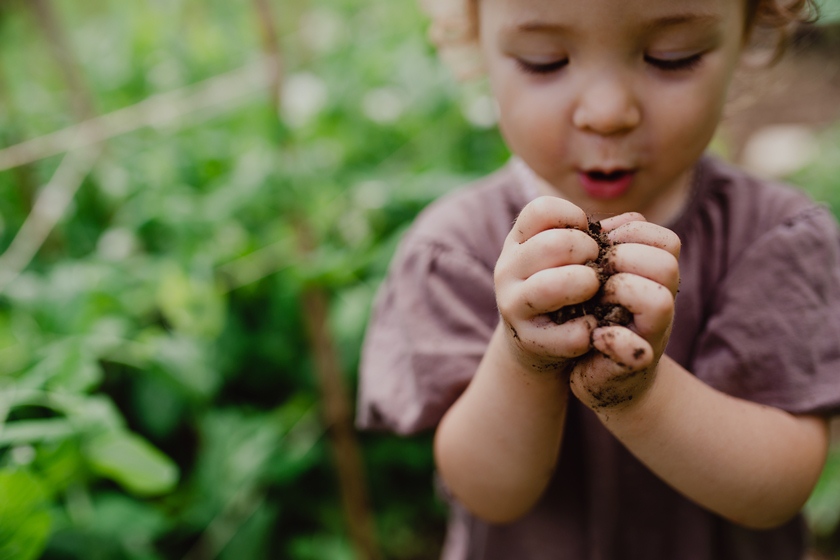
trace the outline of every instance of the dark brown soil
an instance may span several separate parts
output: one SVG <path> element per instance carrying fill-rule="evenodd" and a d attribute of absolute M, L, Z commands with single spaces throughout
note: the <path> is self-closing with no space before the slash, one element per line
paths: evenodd
<path fill-rule="evenodd" d="M 613 304 L 606 304 L 601 302 L 604 284 L 612 274 L 609 266 L 604 259 L 605 255 L 611 244 L 606 234 L 602 232 L 600 223 L 589 221 L 588 234 L 599 244 L 599 254 L 597 260 L 588 262 L 586 265 L 596 270 L 602 289 L 591 299 L 583 303 L 567 306 L 548 314 L 550 319 L 557 324 L 562 324 L 576 318 L 591 314 L 596 317 L 599 326 L 617 325 L 626 326 L 632 321 L 632 315 L 624 306 Z"/>

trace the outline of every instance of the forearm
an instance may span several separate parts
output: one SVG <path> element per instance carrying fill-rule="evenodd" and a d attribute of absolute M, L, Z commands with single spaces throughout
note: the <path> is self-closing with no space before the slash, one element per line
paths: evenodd
<path fill-rule="evenodd" d="M 600 411 L 599 415 L 607 428 L 637 457 L 666 482 L 695 502 L 737 523 L 756 528 L 768 528 L 782 523 L 798 512 L 810 494 L 823 466 L 827 449 L 827 429 L 824 420 L 811 417 L 797 417 L 780 410 L 731 397 L 704 384 L 667 357 L 663 357 L 659 365 L 656 380 L 641 400 L 618 411 Z"/>
<path fill-rule="evenodd" d="M 494 335 L 476 374 L 466 391 L 445 415 L 435 435 L 435 457 L 439 472 L 452 493 L 473 513 L 491 522 L 508 522 L 527 512 L 539 498 L 550 480 L 558 457 L 568 396 L 568 381 L 566 376 L 553 372 L 536 373 L 522 368 L 513 358 L 500 326 Z"/>

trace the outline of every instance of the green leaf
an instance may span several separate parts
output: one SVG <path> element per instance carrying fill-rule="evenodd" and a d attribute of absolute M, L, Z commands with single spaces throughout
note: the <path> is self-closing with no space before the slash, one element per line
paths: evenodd
<path fill-rule="evenodd" d="M 105 537 L 111 537 L 121 542 L 127 547 L 135 550 L 144 551 L 153 549 L 153 542 L 167 527 L 166 518 L 162 513 L 150 505 L 123 495 L 115 493 L 106 493 L 95 497 L 92 527 L 95 532 Z"/>
<path fill-rule="evenodd" d="M 189 276 L 181 269 L 173 266 L 163 273 L 158 293 L 158 301 L 162 312 L 175 329 L 189 335 L 198 337 L 215 338 L 222 330 L 225 318 L 224 301 L 219 291 L 212 281 Z"/>
<path fill-rule="evenodd" d="M 840 22 L 840 0 L 818 0 L 817 4 L 820 6 L 820 15 L 819 24 L 828 24 Z"/>
<path fill-rule="evenodd" d="M 242 519 L 242 524 L 238 526 L 235 534 L 219 556 L 219 560 L 233 560 L 267 558 L 265 551 L 270 549 L 270 542 L 273 537 L 275 528 L 277 524 L 277 508 L 267 506 L 263 500 L 254 505 L 248 504 L 251 508 L 256 507 L 256 509 L 250 517 Z"/>
<path fill-rule="evenodd" d="M 169 436 L 177 427 L 187 403 L 182 391 L 178 391 L 173 385 L 171 381 L 167 382 L 162 376 L 151 373 L 137 377 L 132 385 L 131 396 L 132 405 L 137 415 L 137 419 L 144 432 L 151 434 L 154 438 L 164 438 Z"/>
<path fill-rule="evenodd" d="M 811 529 L 815 534 L 825 536 L 832 534 L 840 525 L 840 501 L 838 497 L 840 493 L 840 448 L 835 448 L 830 453 L 820 478 L 810 498 L 805 506 L 805 513 Z"/>
<path fill-rule="evenodd" d="M 90 433 L 106 431 L 111 432 L 119 430 L 124 427 L 125 422 L 121 412 L 108 396 L 98 394 L 96 395 L 86 395 L 80 398 L 70 399 L 62 399 L 60 395 L 51 395 L 53 401 L 62 403 L 62 407 L 66 414 L 79 428 L 80 432 Z"/>
<path fill-rule="evenodd" d="M 132 493 L 143 496 L 160 495 L 170 492 L 176 486 L 179 476 L 178 469 L 174 462 L 144 439 L 132 433 L 119 431 L 101 435 L 91 440 L 85 448 L 86 457 L 91 467 L 97 474 L 115 481 Z"/>
<path fill-rule="evenodd" d="M 335 560 L 351 560 L 356 557 L 351 545 L 347 540 L 334 535 L 324 534 L 318 534 L 316 535 L 297 537 L 292 541 L 289 552 L 289 557 L 295 560 L 317 560 L 327 558 Z"/>
<path fill-rule="evenodd" d="M 82 339 L 73 337 L 61 341 L 49 347 L 44 358 L 28 371 L 20 381 L 20 387 L 31 389 L 48 388 L 64 392 L 72 392 L 81 393 L 89 390 L 100 383 L 102 378 L 102 372 L 100 366 L 92 355 L 84 349 Z"/>
<path fill-rule="evenodd" d="M 47 509 L 46 492 L 40 480 L 26 471 L 0 471 L 0 535 L 0 560 L 31 560 L 37 558 L 45 546 L 51 525 L 51 519 Z"/>
<path fill-rule="evenodd" d="M 218 371 L 211 365 L 212 355 L 212 348 L 200 340 L 177 334 L 173 336 L 152 334 L 144 341 L 151 346 L 152 361 L 161 372 L 168 376 L 192 396 L 203 398 L 208 398 L 215 394 L 221 380 Z"/>
<path fill-rule="evenodd" d="M 72 436 L 76 433 L 76 427 L 67 419 L 56 418 L 57 419 L 31 420 L 22 420 L 0 425 L 0 446 L 59 440 Z"/>
<path fill-rule="evenodd" d="M 38 472 L 45 484 L 54 495 L 65 491 L 69 485 L 84 479 L 84 465 L 77 439 L 71 439 L 55 443 L 47 443 L 39 446 L 33 468 Z"/>

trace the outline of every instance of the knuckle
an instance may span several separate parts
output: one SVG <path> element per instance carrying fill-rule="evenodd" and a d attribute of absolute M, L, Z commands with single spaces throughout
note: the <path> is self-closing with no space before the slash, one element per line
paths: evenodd
<path fill-rule="evenodd" d="M 524 288 L 522 298 L 528 308 L 533 309 L 541 302 L 545 301 L 550 291 L 544 282 L 528 282 Z"/>
<path fill-rule="evenodd" d="M 507 282 L 513 279 L 517 278 L 517 272 L 523 257 L 523 251 L 518 244 L 503 250 L 495 265 L 493 272 L 494 281 L 498 284 L 500 282 Z"/>
<path fill-rule="evenodd" d="M 529 203 L 523 210 L 522 214 L 526 215 L 530 219 L 544 219 L 551 215 L 552 197 L 546 196 L 540 196 Z"/>
<path fill-rule="evenodd" d="M 658 284 L 655 289 L 652 290 L 650 299 L 649 297 L 651 311 L 655 314 L 663 316 L 674 314 L 675 302 L 670 290 Z"/>
<path fill-rule="evenodd" d="M 509 270 L 510 266 L 507 259 L 500 259 L 495 266 L 493 273 L 494 283 L 497 289 L 497 290 L 506 283 L 510 275 Z"/>
<path fill-rule="evenodd" d="M 558 249 L 568 251 L 570 260 L 574 262 L 583 262 L 597 258 L 599 248 L 597 242 L 587 234 L 577 229 L 567 228 L 552 230 L 550 244 L 547 248 L 548 250 L 557 251 Z"/>
<path fill-rule="evenodd" d="M 567 227 L 567 221 L 579 221 L 586 224 L 586 215 L 582 210 L 570 202 L 558 197 L 550 196 L 540 196 L 532 201 L 523 209 L 522 214 L 526 215 L 527 219 L 540 222 L 550 227 Z"/>
<path fill-rule="evenodd" d="M 669 286 L 673 286 L 675 289 L 679 286 L 681 274 L 680 273 L 679 265 L 676 259 L 673 259 L 666 268 L 666 278 Z"/>
<path fill-rule="evenodd" d="M 500 314 L 505 320 L 509 322 L 516 316 L 515 312 L 516 306 L 513 298 L 503 294 L 497 294 L 497 307 Z"/>

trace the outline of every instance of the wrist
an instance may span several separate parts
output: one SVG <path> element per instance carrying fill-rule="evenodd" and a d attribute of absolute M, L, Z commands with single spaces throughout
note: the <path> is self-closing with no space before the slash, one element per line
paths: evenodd
<path fill-rule="evenodd" d="M 621 437 L 644 434 L 651 426 L 656 424 L 669 403 L 673 398 L 672 392 L 674 388 L 673 379 L 674 375 L 673 366 L 680 367 L 664 354 L 655 366 L 651 367 L 644 375 L 647 375 L 646 383 L 632 398 L 614 407 L 602 407 L 598 409 L 593 409 L 599 419 L 613 434 Z"/>

